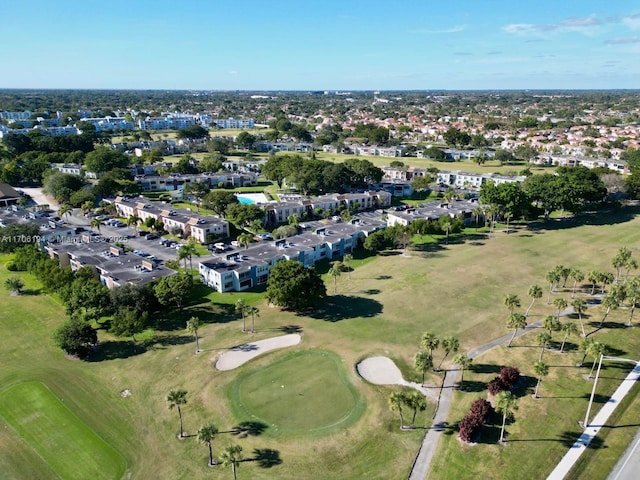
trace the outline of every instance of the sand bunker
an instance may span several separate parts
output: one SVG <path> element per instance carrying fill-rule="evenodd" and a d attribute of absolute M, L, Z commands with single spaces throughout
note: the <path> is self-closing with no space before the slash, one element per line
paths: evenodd
<path fill-rule="evenodd" d="M 259 355 L 272 350 L 297 345 L 301 340 L 300 334 L 289 334 L 240 345 L 232 348 L 228 351 L 222 354 L 218 359 L 216 363 L 216 369 L 224 371 L 231 370 L 240 366 Z"/>

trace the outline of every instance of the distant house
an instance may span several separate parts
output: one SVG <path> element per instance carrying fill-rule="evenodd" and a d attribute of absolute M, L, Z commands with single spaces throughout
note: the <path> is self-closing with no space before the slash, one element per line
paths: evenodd
<path fill-rule="evenodd" d="M 16 190 L 11 186 L 7 184 L 0 183 L 0 206 L 6 206 L 17 203 L 20 196 Z"/>

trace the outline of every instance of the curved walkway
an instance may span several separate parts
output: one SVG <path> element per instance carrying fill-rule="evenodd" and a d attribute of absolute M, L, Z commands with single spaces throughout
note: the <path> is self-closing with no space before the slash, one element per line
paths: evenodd
<path fill-rule="evenodd" d="M 298 334 L 289 334 L 281 336 L 274 337 L 233 347 L 228 351 L 222 354 L 218 359 L 216 363 L 216 369 L 223 371 L 227 371 L 237 368 L 257 356 L 272 350 L 296 345 L 300 343 L 302 337 Z"/>
<path fill-rule="evenodd" d="M 383 385 L 398 385 L 407 386 L 415 389 L 434 400 L 437 400 L 438 395 L 433 389 L 425 387 L 418 383 L 404 380 L 400 371 L 394 362 L 389 358 L 381 356 L 377 357 L 370 357 L 357 364 L 356 368 L 359 375 L 372 384 Z"/>

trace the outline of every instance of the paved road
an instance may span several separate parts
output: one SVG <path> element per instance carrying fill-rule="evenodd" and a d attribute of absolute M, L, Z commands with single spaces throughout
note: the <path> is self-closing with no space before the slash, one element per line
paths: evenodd
<path fill-rule="evenodd" d="M 623 455 L 613 469 L 607 478 L 607 480 L 635 480 L 638 478 L 640 470 L 640 432 L 639 430 L 634 439 Z"/>

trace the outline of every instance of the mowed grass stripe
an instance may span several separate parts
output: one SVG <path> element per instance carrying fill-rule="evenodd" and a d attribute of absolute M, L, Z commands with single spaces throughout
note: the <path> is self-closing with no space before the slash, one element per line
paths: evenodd
<path fill-rule="evenodd" d="M 231 386 L 230 395 L 239 415 L 251 416 L 268 424 L 270 433 L 319 434 L 330 433 L 336 429 L 344 428 L 358 420 L 364 411 L 364 401 L 357 390 L 349 382 L 337 356 L 329 352 L 312 350 L 293 353 L 264 368 L 252 371 L 239 377 Z"/>
<path fill-rule="evenodd" d="M 41 382 L 22 382 L 0 392 L 0 415 L 51 468 L 60 478 L 81 480 L 90 478 L 113 479 L 121 478 L 126 468 L 126 463 L 122 456 L 77 417 Z"/>

